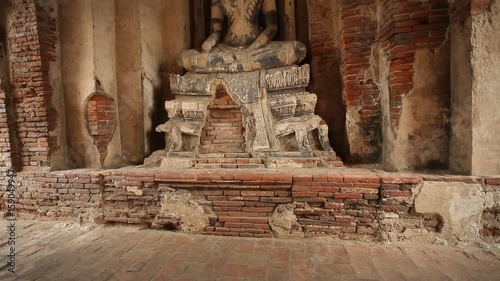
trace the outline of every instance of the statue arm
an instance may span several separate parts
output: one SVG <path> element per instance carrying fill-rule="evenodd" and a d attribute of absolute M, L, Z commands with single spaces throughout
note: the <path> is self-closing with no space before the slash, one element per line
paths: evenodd
<path fill-rule="evenodd" d="M 249 48 L 257 49 L 262 47 L 268 44 L 273 39 L 277 32 L 278 26 L 278 22 L 277 24 L 278 19 L 277 15 L 276 0 L 264 0 L 262 8 L 262 11 L 264 15 L 266 24 L 266 28 Z"/>
<path fill-rule="evenodd" d="M 220 5 L 220 0 L 212 0 L 211 9 L 211 20 L 213 32 L 205 41 L 202 46 L 202 51 L 207 52 L 211 50 L 221 39 L 222 23 L 224 19 L 224 14 Z"/>

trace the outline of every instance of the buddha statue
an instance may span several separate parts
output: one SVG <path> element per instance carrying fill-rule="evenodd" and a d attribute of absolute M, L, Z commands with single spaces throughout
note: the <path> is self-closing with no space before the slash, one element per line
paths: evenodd
<path fill-rule="evenodd" d="M 211 20 L 213 32 L 202 45 L 201 52 L 192 49 L 182 52 L 178 58 L 178 63 L 187 70 L 200 73 L 209 73 L 220 72 L 229 73 L 244 72 L 283 67 L 299 63 L 305 58 L 306 48 L 303 43 L 296 41 L 272 41 L 277 31 L 277 12 L 275 0 L 212 0 L 211 9 Z M 226 16 L 228 21 L 228 29 L 223 39 L 222 24 Z M 259 17 L 262 12 L 265 20 L 265 27 L 263 30 L 259 25 Z"/>

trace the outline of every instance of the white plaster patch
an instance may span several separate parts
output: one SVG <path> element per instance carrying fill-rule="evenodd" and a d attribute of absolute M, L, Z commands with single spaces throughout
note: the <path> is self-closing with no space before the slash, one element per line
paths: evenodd
<path fill-rule="evenodd" d="M 131 192 L 135 194 L 137 196 L 143 196 L 144 193 L 145 192 L 138 187 L 136 186 L 129 186 L 127 187 L 126 188 L 127 192 Z"/>
<path fill-rule="evenodd" d="M 452 241 L 472 242 L 480 240 L 479 235 L 479 230 L 481 223 L 481 215 L 485 207 L 487 197 L 479 184 L 454 183 L 426 182 L 422 186 L 415 199 L 415 212 L 423 214 L 437 214 L 441 216 L 444 224 L 441 235 L 447 240 Z"/>

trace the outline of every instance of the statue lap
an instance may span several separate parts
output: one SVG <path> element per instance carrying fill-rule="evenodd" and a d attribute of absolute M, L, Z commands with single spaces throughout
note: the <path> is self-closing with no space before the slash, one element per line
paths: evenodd
<path fill-rule="evenodd" d="M 261 48 L 257 49 L 230 47 L 224 44 L 220 44 L 215 47 L 208 53 L 201 53 L 195 50 L 187 50 L 181 53 L 178 60 L 179 64 L 187 70 L 202 73 L 229 72 L 245 72 L 268 69 L 278 68 L 292 65 L 300 62 L 305 58 L 307 50 L 303 43 L 296 41 L 274 41 Z"/>

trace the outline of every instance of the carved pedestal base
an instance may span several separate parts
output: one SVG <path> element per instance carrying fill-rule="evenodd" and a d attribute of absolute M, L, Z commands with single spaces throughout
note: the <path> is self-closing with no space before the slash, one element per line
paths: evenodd
<path fill-rule="evenodd" d="M 317 98 L 315 94 L 306 91 L 310 77 L 309 64 L 301 67 L 293 66 L 277 69 L 238 73 L 223 73 L 207 74 L 189 73 L 184 76 L 170 75 L 171 89 L 175 95 L 175 100 L 166 102 L 166 107 L 170 121 L 156 128 L 158 132 L 165 132 L 167 146 L 164 152 L 156 153 L 146 161 L 149 165 L 160 165 L 166 167 L 229 168 L 271 168 L 288 167 L 292 168 L 341 166 L 342 162 L 337 158 L 330 145 L 328 137 L 328 127 L 321 117 L 314 114 Z"/>

